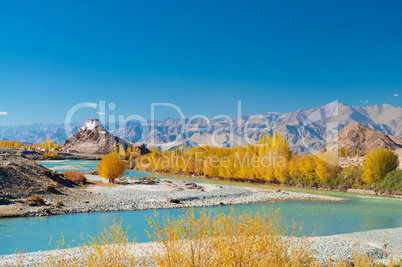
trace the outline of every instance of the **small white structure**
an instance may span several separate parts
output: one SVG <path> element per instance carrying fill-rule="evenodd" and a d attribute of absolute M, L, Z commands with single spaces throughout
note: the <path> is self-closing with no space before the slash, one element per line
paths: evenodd
<path fill-rule="evenodd" d="M 83 127 L 80 128 L 83 130 L 91 130 L 95 129 L 96 125 L 97 126 L 103 127 L 100 122 L 99 119 L 87 119 L 87 120 Z"/>

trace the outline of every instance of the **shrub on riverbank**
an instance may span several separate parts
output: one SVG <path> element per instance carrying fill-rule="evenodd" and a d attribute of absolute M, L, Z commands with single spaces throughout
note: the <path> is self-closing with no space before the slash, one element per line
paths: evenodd
<path fill-rule="evenodd" d="M 364 181 L 368 184 L 381 181 L 388 173 L 396 169 L 399 164 L 398 155 L 394 152 L 388 149 L 376 149 L 366 155 L 365 161 L 363 166 L 364 170 Z"/>
<path fill-rule="evenodd" d="M 64 156 L 60 154 L 59 154 L 57 150 L 53 150 L 55 151 L 46 151 L 42 152 L 42 154 L 45 158 L 46 159 L 52 158 L 53 159 L 64 159 Z"/>
<path fill-rule="evenodd" d="M 102 157 L 101 161 L 98 165 L 97 171 L 98 170 L 101 177 L 109 180 L 110 183 L 114 184 L 114 179 L 118 178 L 124 174 L 125 172 L 126 166 L 126 162 L 120 159 L 119 154 L 117 153 L 111 153 Z"/>
<path fill-rule="evenodd" d="M 127 232 L 128 234 L 129 227 L 124 230 L 122 224 L 122 220 L 118 223 L 114 222 L 114 224 L 103 230 L 105 231 L 97 236 L 92 236 L 88 234 L 89 238 L 89 241 L 85 241 L 83 245 L 79 249 L 78 254 L 66 255 L 64 252 L 57 256 L 53 255 L 48 257 L 46 263 L 39 265 L 44 266 L 56 266 L 60 267 L 81 266 L 94 266 L 92 267 L 101 266 L 107 267 L 124 266 L 148 266 L 146 259 L 138 260 L 135 254 L 131 253 L 130 249 L 131 245 L 135 244 L 135 239 L 132 244 L 128 238 Z M 58 249 L 62 249 L 65 248 L 65 241 L 63 236 L 63 240 L 58 242 Z M 138 265 L 141 261 L 142 265 Z"/>
<path fill-rule="evenodd" d="M 376 186 L 376 189 L 391 191 L 395 190 L 400 191 L 402 191 L 402 170 L 394 170 L 386 175 L 384 179 L 379 182 Z"/>
<path fill-rule="evenodd" d="M 364 182 L 363 179 L 363 168 L 360 166 L 348 166 L 340 171 L 333 180 L 329 181 L 328 184 L 330 187 L 335 188 L 339 190 L 346 190 L 349 188 L 363 188 L 367 186 Z"/>
<path fill-rule="evenodd" d="M 45 205 L 45 201 L 39 196 L 34 194 L 32 195 L 28 198 L 25 200 L 25 204 L 29 205 L 30 206 L 41 206 Z"/>
<path fill-rule="evenodd" d="M 76 183 L 84 185 L 86 184 L 87 180 L 84 174 L 84 173 L 76 171 L 67 171 L 69 172 L 65 172 L 64 175 L 66 178 Z"/>
<path fill-rule="evenodd" d="M 298 229 L 294 226 L 289 234 L 281 224 L 282 220 L 277 213 L 269 214 L 265 213 L 261 214 L 237 213 L 232 209 L 229 214 L 219 213 L 212 215 L 203 211 L 198 214 L 191 210 L 186 210 L 185 214 L 176 218 L 166 217 L 162 224 L 157 216 L 149 220 L 153 230 L 149 233 L 156 245 L 150 252 L 157 266 L 173 267 L 178 266 L 309 266 L 315 264 L 314 253 L 310 248 L 309 239 L 305 237 L 298 239 L 296 243 L 292 237 L 298 236 Z"/>

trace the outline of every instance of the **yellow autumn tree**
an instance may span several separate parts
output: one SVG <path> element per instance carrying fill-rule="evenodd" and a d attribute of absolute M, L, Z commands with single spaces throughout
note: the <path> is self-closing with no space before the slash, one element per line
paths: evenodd
<path fill-rule="evenodd" d="M 118 153 L 112 153 L 105 155 L 101 160 L 101 161 L 98 165 L 98 170 L 101 177 L 105 179 L 108 179 L 110 183 L 114 184 L 114 180 L 119 177 L 123 175 L 125 173 L 126 163 L 126 162 L 122 160 L 121 161 Z"/>
<path fill-rule="evenodd" d="M 210 155 L 204 162 L 204 174 L 210 177 L 217 177 L 219 174 L 219 159 L 217 156 L 213 155 Z"/>
<path fill-rule="evenodd" d="M 125 153 L 125 159 L 128 160 L 131 158 L 132 148 L 131 146 L 127 146 Z"/>
<path fill-rule="evenodd" d="M 285 184 L 290 183 L 310 184 L 320 183 L 325 184 L 333 179 L 339 171 L 337 164 L 337 153 L 326 152 L 318 157 L 312 155 L 302 156 L 293 155 L 288 142 L 281 134 L 274 131 L 272 135 L 268 134 L 262 136 L 260 140 L 257 144 L 250 144 L 244 147 L 240 146 L 232 147 L 228 148 L 211 146 L 207 144 L 197 147 L 176 147 L 172 150 L 163 152 L 154 149 L 150 154 L 140 156 L 136 161 L 147 164 L 137 164 L 136 168 L 140 170 L 203 175 L 210 177 L 218 177 L 227 179 L 246 180 L 264 180 L 270 182 L 277 182 Z"/>
<path fill-rule="evenodd" d="M 307 155 L 303 157 L 301 157 L 300 166 L 300 172 L 301 176 L 307 177 L 311 177 L 315 176 L 316 165 L 315 160 L 315 156 L 311 155 Z"/>
<path fill-rule="evenodd" d="M 315 159 L 315 166 L 316 164 L 315 171 L 317 176 L 321 182 L 326 182 L 334 178 L 339 171 L 339 167 L 337 163 L 336 156 L 336 154 L 332 151 L 325 151 L 327 152 L 318 153 L 314 159 Z"/>
<path fill-rule="evenodd" d="M 366 155 L 365 161 L 363 166 L 364 170 L 364 181 L 369 184 L 380 181 L 385 177 L 387 173 L 396 169 L 399 164 L 398 155 L 392 151 L 388 149 L 375 149 Z"/>

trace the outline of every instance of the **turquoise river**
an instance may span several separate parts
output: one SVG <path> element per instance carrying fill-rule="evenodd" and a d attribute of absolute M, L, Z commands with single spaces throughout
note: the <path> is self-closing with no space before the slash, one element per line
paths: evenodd
<path fill-rule="evenodd" d="M 284 223 L 289 225 L 292 218 L 300 222 L 303 221 L 303 234 L 308 235 L 322 236 L 378 229 L 402 227 L 402 199 L 386 197 L 370 196 L 344 193 L 276 186 L 256 185 L 245 183 L 228 182 L 204 179 L 177 178 L 169 176 L 169 179 L 185 179 L 200 182 L 262 187 L 267 188 L 278 188 L 293 191 L 322 194 L 347 198 L 348 201 L 341 203 L 329 203 L 296 201 L 271 203 L 263 203 L 233 206 L 236 211 L 246 211 L 251 212 L 274 209 L 279 209 L 280 214 L 285 218 Z M 81 234 L 87 234 L 96 235 L 103 231 L 104 227 L 112 224 L 114 219 L 118 220 L 122 219 L 125 227 L 130 225 L 129 235 L 131 239 L 137 238 L 137 242 L 146 242 L 150 241 L 145 231 L 149 229 L 147 217 L 153 216 L 156 210 L 141 210 L 135 211 L 101 212 L 85 214 L 74 214 L 43 217 L 31 217 L 0 219 L 0 254 L 11 254 L 19 251 L 30 252 L 56 248 L 57 244 L 56 240 L 61 240 L 60 236 L 62 232 L 69 246 L 76 246 L 82 243 Z M 96 167 L 97 161 L 46 161 L 40 163 L 45 166 L 61 172 L 70 170 L 93 171 Z M 183 213 L 183 209 L 157 209 L 160 217 L 168 215 L 177 215 Z M 206 211 L 228 212 L 231 207 L 227 206 L 207 207 Z M 133 175 L 139 177 L 152 175 L 145 172 L 129 171 L 128 176 Z M 53 236 L 53 242 L 49 244 L 50 236 Z M 159 179 L 168 177 L 159 175 Z"/>

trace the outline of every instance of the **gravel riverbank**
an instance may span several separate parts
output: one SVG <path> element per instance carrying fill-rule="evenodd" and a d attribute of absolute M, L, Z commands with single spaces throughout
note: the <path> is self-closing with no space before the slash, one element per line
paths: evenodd
<path fill-rule="evenodd" d="M 233 205 L 264 202 L 289 201 L 293 200 L 312 201 L 320 201 L 324 202 L 333 201 L 346 201 L 346 199 L 322 195 L 293 192 L 227 185 L 215 185 L 204 183 L 197 184 L 189 182 L 173 180 L 162 180 L 155 183 L 143 181 L 127 179 L 124 181 L 125 185 L 116 185 L 112 186 L 104 185 L 100 176 L 94 175 L 86 175 L 89 181 L 93 182 L 93 185 L 86 186 L 79 189 L 73 188 L 64 188 L 61 194 L 44 195 L 43 197 L 48 205 L 40 207 L 29 207 L 19 204 L 18 211 L 14 216 L 43 216 L 73 213 L 103 212 L 108 211 L 153 209 L 209 206 L 226 205 Z M 55 204 L 61 200 L 64 205 L 59 207 Z"/>
<path fill-rule="evenodd" d="M 316 251 L 316 258 L 323 263 L 328 263 L 328 259 L 337 260 L 344 260 L 351 259 L 354 252 L 364 253 L 374 257 L 377 262 L 388 264 L 391 258 L 395 261 L 402 258 L 402 228 L 393 228 L 389 229 L 373 230 L 369 231 L 320 237 L 315 237 L 311 238 L 311 248 Z M 0 255 L 0 266 L 11 264 L 15 264 L 22 261 L 24 265 L 39 265 L 47 260 L 49 256 L 56 257 L 63 255 L 65 259 L 76 256 L 80 257 L 81 253 L 79 249 L 74 248 L 69 249 L 42 251 L 22 254 Z M 138 243 L 134 245 L 130 245 L 130 253 L 142 258 L 150 247 L 156 245 L 152 243 Z"/>
<path fill-rule="evenodd" d="M 391 257 L 393 260 L 402 259 L 402 228 L 392 228 L 388 229 L 384 229 L 359 232 L 321 237 L 312 237 L 313 244 L 313 248 L 318 251 L 317 258 L 324 262 L 326 260 L 330 257 L 335 260 L 352 258 L 354 252 L 365 252 L 367 255 L 374 256 L 375 260 L 380 263 L 388 264 Z"/>

